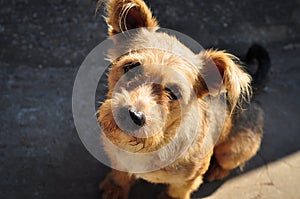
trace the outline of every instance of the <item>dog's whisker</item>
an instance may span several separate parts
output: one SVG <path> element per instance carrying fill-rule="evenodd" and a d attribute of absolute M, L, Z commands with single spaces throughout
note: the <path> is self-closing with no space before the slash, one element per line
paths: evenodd
<path fill-rule="evenodd" d="M 101 105 L 105 102 L 103 101 L 98 101 L 95 103 L 100 104 L 101 104 Z"/>

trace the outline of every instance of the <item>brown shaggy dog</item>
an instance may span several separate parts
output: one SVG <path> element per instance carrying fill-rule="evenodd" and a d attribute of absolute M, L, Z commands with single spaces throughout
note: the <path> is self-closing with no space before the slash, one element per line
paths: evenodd
<path fill-rule="evenodd" d="M 150 182 L 168 184 L 168 191 L 160 196 L 164 198 L 189 199 L 191 193 L 197 189 L 203 181 L 204 174 L 209 181 L 222 178 L 228 175 L 231 170 L 242 165 L 256 154 L 260 146 L 263 129 L 263 111 L 254 103 L 250 105 L 243 103 L 251 98 L 251 77 L 239 64 L 237 57 L 223 51 L 208 50 L 195 54 L 174 37 L 158 31 L 158 23 L 145 3 L 141 0 L 108 0 L 106 4 L 107 14 L 106 20 L 110 37 L 119 34 L 125 34 L 127 30 L 139 28 L 127 41 L 114 40 L 116 46 L 120 46 L 126 53 L 118 57 L 116 51 L 112 50 L 109 55 L 111 66 L 108 77 L 108 91 L 107 98 L 98 111 L 103 137 L 107 138 L 108 142 L 104 143 L 104 148 L 110 159 L 113 169 L 100 185 L 104 199 L 124 199 L 128 198 L 129 191 L 135 179 L 141 178 Z M 213 78 L 212 87 L 208 88 L 204 77 L 211 74 L 212 67 L 216 67 L 221 81 Z M 142 161 L 135 154 L 148 154 L 153 152 L 158 152 Z M 223 94 L 228 98 L 222 107 L 222 100 L 211 100 Z M 167 165 L 159 164 L 167 159 L 173 159 Z M 130 152 L 133 156 L 128 156 L 123 151 Z M 213 134 L 218 136 L 209 141 Z"/>

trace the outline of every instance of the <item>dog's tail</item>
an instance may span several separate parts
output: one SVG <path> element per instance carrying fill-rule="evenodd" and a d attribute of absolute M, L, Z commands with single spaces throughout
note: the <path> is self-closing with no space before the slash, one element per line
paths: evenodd
<path fill-rule="evenodd" d="M 254 92 L 262 90 L 265 86 L 268 72 L 271 66 L 271 61 L 269 55 L 269 54 L 265 48 L 260 45 L 256 44 L 253 44 L 249 49 L 247 53 L 244 61 L 247 65 L 246 69 L 248 73 L 252 76 L 252 87 Z M 253 69 L 253 67 L 255 68 L 257 69 Z"/>

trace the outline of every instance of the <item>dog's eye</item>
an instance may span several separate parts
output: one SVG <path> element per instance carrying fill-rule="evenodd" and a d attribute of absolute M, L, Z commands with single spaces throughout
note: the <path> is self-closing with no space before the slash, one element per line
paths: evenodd
<path fill-rule="evenodd" d="M 126 64 L 123 66 L 123 70 L 125 74 L 126 73 L 132 69 L 138 66 L 140 66 L 140 63 L 138 62 L 131 62 Z"/>
<path fill-rule="evenodd" d="M 174 100 L 180 99 L 182 96 L 180 90 L 178 86 L 172 85 L 174 86 L 169 86 L 165 88 L 165 90 L 168 94 L 169 99 Z"/>

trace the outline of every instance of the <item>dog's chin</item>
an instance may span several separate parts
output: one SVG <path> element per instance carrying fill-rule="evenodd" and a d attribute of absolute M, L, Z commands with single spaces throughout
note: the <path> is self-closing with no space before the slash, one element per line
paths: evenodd
<path fill-rule="evenodd" d="M 105 135 L 108 139 L 118 150 L 122 150 L 134 153 L 141 153 L 154 151 L 158 148 L 155 144 L 154 140 L 158 140 L 160 136 L 142 137 L 141 136 L 142 133 L 137 131 L 135 132 L 130 132 L 130 133 L 122 131 L 121 129 L 117 128 L 113 133 L 112 135 L 112 132 L 104 132 Z"/>

